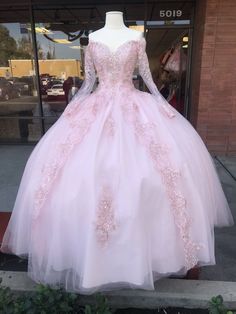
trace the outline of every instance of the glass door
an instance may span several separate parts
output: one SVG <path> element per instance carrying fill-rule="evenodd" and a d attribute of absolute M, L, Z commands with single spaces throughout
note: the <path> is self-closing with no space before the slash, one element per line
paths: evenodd
<path fill-rule="evenodd" d="M 147 51 L 149 58 L 152 72 L 154 80 L 159 90 L 169 103 L 184 116 L 188 119 L 190 109 L 189 96 L 190 86 L 191 64 L 192 33 L 193 31 L 194 1 L 167 2 L 159 1 L 161 2 L 149 4 L 147 10 L 147 17 L 145 23 L 147 46 Z"/>
<path fill-rule="evenodd" d="M 190 34 L 189 30 L 184 28 L 170 29 L 155 29 L 148 29 L 147 36 L 148 47 L 147 49 L 149 57 L 153 78 L 160 92 L 171 105 L 183 115 L 186 116 L 188 105 L 188 96 L 187 98 L 188 89 L 186 85 L 188 76 L 190 75 L 188 65 L 190 61 L 190 50 L 189 48 Z"/>

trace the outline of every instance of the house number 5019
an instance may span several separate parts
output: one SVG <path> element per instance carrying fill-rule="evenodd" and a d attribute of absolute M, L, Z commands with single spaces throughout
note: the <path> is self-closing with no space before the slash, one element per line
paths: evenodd
<path fill-rule="evenodd" d="M 171 17 L 181 17 L 182 15 L 182 10 L 160 10 L 160 17 L 164 18 L 166 17 L 170 18 Z"/>

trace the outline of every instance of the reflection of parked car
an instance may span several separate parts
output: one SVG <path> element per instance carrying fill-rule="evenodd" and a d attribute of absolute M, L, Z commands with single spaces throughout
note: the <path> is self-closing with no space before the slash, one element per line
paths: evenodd
<path fill-rule="evenodd" d="M 53 83 L 52 85 L 52 82 L 49 82 L 45 85 L 42 84 L 42 81 L 40 81 L 40 86 L 41 94 L 43 95 L 47 95 L 47 90 L 52 87 Z"/>
<path fill-rule="evenodd" d="M 14 86 L 15 85 L 9 82 L 4 78 L 0 78 L 0 99 L 7 101 L 8 100 L 12 98 L 17 98 L 21 96 L 21 93 L 19 88 Z"/>
<path fill-rule="evenodd" d="M 50 79 L 46 77 L 45 78 L 41 78 L 41 82 L 43 86 L 47 85 L 50 81 Z"/>
<path fill-rule="evenodd" d="M 29 89 L 28 90 L 28 94 L 31 95 L 32 95 L 32 94 L 34 87 L 35 83 L 34 85 L 34 80 L 32 76 L 23 76 L 19 78 L 18 77 L 18 81 L 28 85 Z"/>
<path fill-rule="evenodd" d="M 63 82 L 63 80 L 59 79 L 54 79 L 48 80 L 46 84 L 42 83 L 46 81 L 43 79 L 40 80 L 41 84 L 40 88 L 41 90 L 41 94 L 43 95 L 47 95 L 47 90 L 51 88 L 53 87 L 51 86 L 58 84 L 62 84 Z"/>
<path fill-rule="evenodd" d="M 7 81 L 14 85 L 14 87 L 19 89 L 22 95 L 23 94 L 29 95 L 29 84 L 26 82 L 20 81 L 19 78 L 12 78 Z"/>
<path fill-rule="evenodd" d="M 53 79 L 52 82 L 53 85 L 58 84 L 63 84 L 64 80 L 60 79 Z"/>
<path fill-rule="evenodd" d="M 48 99 L 63 99 L 65 98 L 65 94 L 63 89 L 63 85 L 61 84 L 56 84 L 54 85 L 50 88 L 47 90 L 47 93 Z"/>
<path fill-rule="evenodd" d="M 52 87 L 51 76 L 49 74 L 45 73 L 46 74 L 41 74 L 40 77 L 40 86 L 41 94 L 43 95 L 47 95 L 47 90 Z"/>

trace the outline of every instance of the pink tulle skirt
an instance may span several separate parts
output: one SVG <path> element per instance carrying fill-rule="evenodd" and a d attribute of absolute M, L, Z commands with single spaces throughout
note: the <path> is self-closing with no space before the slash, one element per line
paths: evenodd
<path fill-rule="evenodd" d="M 183 275 L 195 265 L 215 265 L 214 238 L 214 226 L 228 226 L 233 224 L 233 219 L 212 159 L 199 135 L 188 121 L 178 111 L 173 119 L 166 116 L 156 100 L 148 93 L 135 90 L 128 94 L 122 93 L 113 98 L 103 97 L 102 91 L 94 92 L 79 102 L 76 114 L 66 111 L 41 139 L 33 151 L 25 167 L 11 219 L 5 234 L 1 249 L 29 259 L 28 273 L 33 280 L 54 286 L 64 286 L 67 290 L 88 294 L 98 291 L 116 289 L 126 287 L 148 289 L 154 289 L 154 281 L 164 276 Z"/>

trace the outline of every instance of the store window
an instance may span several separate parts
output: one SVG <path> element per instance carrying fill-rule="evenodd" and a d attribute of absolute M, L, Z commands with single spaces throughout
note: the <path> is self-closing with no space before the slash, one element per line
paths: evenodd
<path fill-rule="evenodd" d="M 39 103 L 36 86 L 35 64 L 30 23 L 12 22 L 14 23 L 4 23 L 0 24 L 0 142 L 25 142 L 37 140 L 41 137 L 41 129 L 40 120 L 37 116 Z M 14 16 L 17 16 L 17 12 L 14 12 Z"/>
<path fill-rule="evenodd" d="M 81 64 L 81 57 L 83 54 L 83 46 L 76 32 L 78 31 L 77 27 L 66 31 L 63 24 L 62 26 L 57 19 L 52 23 L 49 18 L 49 22 L 36 23 L 35 27 L 37 43 L 38 59 L 40 82 L 40 90 L 46 131 L 60 116 L 65 108 L 82 84 L 83 80 L 83 74 Z M 36 10 L 35 13 L 36 19 L 39 20 L 41 15 L 43 15 L 44 10 Z M 53 14 L 57 12 L 57 10 L 53 10 Z"/>
<path fill-rule="evenodd" d="M 165 98 L 181 113 L 188 118 L 189 106 L 188 98 L 190 83 L 190 71 L 192 28 L 194 1 L 165 1 L 151 2 L 134 5 L 128 4 L 82 6 L 78 5 L 36 5 L 24 12 L 10 12 L 9 20 L 3 14 L 1 19 L 7 22 L 0 25 L 0 142 L 37 142 L 42 136 L 58 119 L 73 96 L 80 87 L 84 79 L 83 72 L 84 47 L 88 44 L 88 34 L 104 26 L 105 14 L 108 11 L 118 10 L 124 12 L 124 19 L 127 26 L 144 32 L 147 40 L 147 52 L 154 80 L 157 86 Z M 137 88 L 144 88 L 138 73 L 134 73 L 134 83 Z M 34 25 L 32 34 L 31 25 Z"/>

